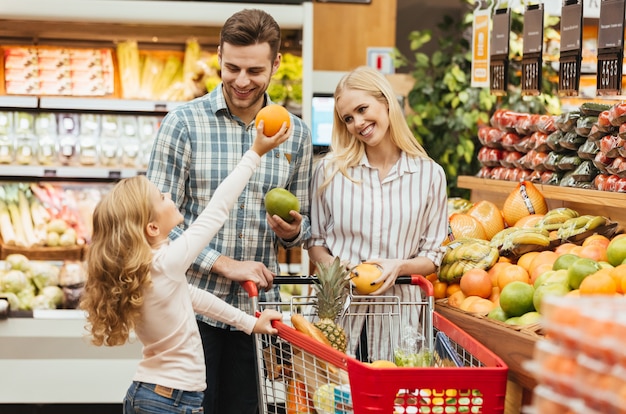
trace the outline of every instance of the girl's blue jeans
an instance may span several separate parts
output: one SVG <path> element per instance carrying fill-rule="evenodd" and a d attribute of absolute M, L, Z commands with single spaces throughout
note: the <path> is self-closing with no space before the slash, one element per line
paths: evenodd
<path fill-rule="evenodd" d="M 204 393 L 178 390 L 157 385 L 134 381 L 131 385 L 128 390 L 123 402 L 123 414 L 168 414 L 172 413 L 181 414 L 189 414 L 204 413 L 202 404 Z"/>

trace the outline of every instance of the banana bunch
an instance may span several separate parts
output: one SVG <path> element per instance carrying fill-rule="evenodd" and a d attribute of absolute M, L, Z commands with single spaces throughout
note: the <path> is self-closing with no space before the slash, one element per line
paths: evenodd
<path fill-rule="evenodd" d="M 500 252 L 511 251 L 518 249 L 523 246 L 534 246 L 545 247 L 549 246 L 551 242 L 548 230 L 537 228 L 515 228 L 515 230 L 511 231 L 506 234 L 500 247 Z"/>
<path fill-rule="evenodd" d="M 557 231 L 557 237 L 564 240 L 576 235 L 598 228 L 607 224 L 608 222 L 607 218 L 603 216 L 583 215 L 578 217 L 572 218 L 564 222 Z"/>
<path fill-rule="evenodd" d="M 487 269 L 493 266 L 497 261 L 499 257 L 498 249 L 491 246 L 488 241 L 479 239 L 466 238 L 462 238 L 454 241 L 447 245 L 447 249 L 442 261 L 438 276 L 439 280 L 450 283 L 454 283 L 459 281 L 464 273 L 471 269 L 476 268 Z"/>
<path fill-rule="evenodd" d="M 464 213 L 468 211 L 472 207 L 473 203 L 466 199 L 459 197 L 449 197 L 447 203 L 448 215 L 455 213 Z"/>
<path fill-rule="evenodd" d="M 541 220 L 537 223 L 537 227 L 544 229 L 548 231 L 558 230 L 565 222 L 571 219 L 579 217 L 579 213 L 573 209 L 564 207 L 560 207 L 548 211 Z"/>

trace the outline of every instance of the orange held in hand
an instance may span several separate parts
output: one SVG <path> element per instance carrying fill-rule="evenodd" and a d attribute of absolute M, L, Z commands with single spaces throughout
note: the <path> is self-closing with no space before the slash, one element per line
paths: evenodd
<path fill-rule="evenodd" d="M 286 123 L 288 129 L 290 126 L 290 114 L 283 106 L 276 104 L 272 104 L 264 107 L 259 111 L 255 119 L 255 125 L 256 127 L 262 119 L 264 122 L 264 127 L 263 131 L 264 135 L 270 137 L 278 133 L 283 123 Z"/>

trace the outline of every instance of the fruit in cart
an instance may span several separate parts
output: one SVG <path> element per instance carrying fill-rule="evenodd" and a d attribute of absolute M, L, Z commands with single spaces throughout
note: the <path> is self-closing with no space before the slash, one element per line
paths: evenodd
<path fill-rule="evenodd" d="M 321 263 L 317 263 L 317 279 L 313 286 L 315 290 L 314 309 L 315 307 L 319 319 L 314 324 L 325 336 L 333 347 L 341 352 L 345 353 L 347 344 L 345 331 L 337 323 L 337 319 L 345 304 L 349 293 L 349 273 L 342 264 L 339 257 L 336 257 L 330 265 L 325 265 Z"/>
<path fill-rule="evenodd" d="M 597 261 L 587 258 L 579 258 L 571 264 L 568 270 L 568 282 L 571 289 L 578 289 L 583 280 L 588 276 L 596 272 L 601 268 Z"/>
<path fill-rule="evenodd" d="M 329 383 L 321 386 L 314 392 L 313 399 L 313 404 L 317 414 L 334 414 L 335 410 L 334 402 L 335 398 L 335 389 L 337 386 L 337 384 Z"/>
<path fill-rule="evenodd" d="M 534 290 L 533 286 L 527 283 L 520 281 L 513 281 L 505 286 L 501 291 L 500 296 L 500 305 L 509 317 L 518 317 L 527 312 L 535 310 L 533 302 Z"/>
<path fill-rule="evenodd" d="M 288 213 L 292 210 L 299 212 L 300 206 L 297 197 L 287 190 L 283 188 L 274 188 L 267 192 L 264 198 L 264 203 L 268 214 L 272 215 L 277 215 L 287 222 L 291 222 L 295 219 Z"/>
<path fill-rule="evenodd" d="M 286 414 L 306 414 L 310 413 L 306 386 L 303 382 L 296 379 L 288 379 L 286 387 Z"/>
<path fill-rule="evenodd" d="M 350 279 L 355 288 L 356 293 L 363 295 L 369 294 L 377 290 L 382 285 L 382 281 L 374 284 L 372 283 L 382 275 L 382 269 L 379 265 L 370 263 L 360 263 L 360 264 L 352 268 L 350 272 Z"/>
<path fill-rule="evenodd" d="M 370 366 L 378 368 L 390 368 L 397 367 L 397 366 L 394 362 L 386 360 L 376 360 L 372 362 L 371 361 Z"/>
<path fill-rule="evenodd" d="M 255 121 L 255 126 L 259 125 L 260 121 L 264 121 L 263 134 L 269 137 L 274 136 L 280 129 L 285 122 L 288 129 L 290 126 L 290 117 L 289 112 L 281 105 L 275 104 L 271 104 L 262 108 L 257 114 Z"/>
<path fill-rule="evenodd" d="M 405 350 L 401 349 L 396 349 L 394 352 L 394 357 L 396 366 L 401 367 L 431 367 L 433 363 L 433 356 L 431 351 L 425 350 L 421 350 L 418 352 L 409 352 Z"/>
<path fill-rule="evenodd" d="M 294 328 L 298 331 L 326 345 L 331 346 L 330 342 L 328 340 L 321 330 L 320 330 L 310 322 L 301 314 L 293 313 L 291 316 L 291 322 Z"/>

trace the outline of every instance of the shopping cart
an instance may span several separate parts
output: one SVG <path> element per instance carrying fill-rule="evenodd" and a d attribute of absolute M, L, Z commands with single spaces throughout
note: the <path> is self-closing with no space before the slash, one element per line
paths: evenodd
<path fill-rule="evenodd" d="M 501 359 L 455 325 L 433 310 L 433 286 L 422 276 L 399 277 L 398 282 L 416 285 L 423 290 L 424 301 L 401 302 L 396 296 L 351 296 L 343 317 L 344 321 L 357 317 L 379 318 L 378 323 L 402 327 L 402 309 L 408 307 L 421 307 L 420 317 L 422 322 L 421 338 L 426 349 L 433 349 L 433 338 L 440 332 L 446 335 L 460 362 L 460 366 L 396 367 L 376 367 L 334 349 L 292 328 L 288 316 L 293 313 L 307 313 L 311 308 L 313 298 L 309 296 L 294 297 L 287 303 L 258 303 L 255 284 L 244 285 L 257 309 L 273 308 L 282 311 L 285 316 L 283 322 L 276 321 L 274 325 L 278 331 L 277 337 L 256 336 L 259 386 L 259 409 L 262 414 L 274 414 L 423 413 L 503 413 L 508 369 Z M 316 279 L 310 276 L 276 278 L 282 284 L 311 284 Z M 359 309 L 373 300 L 389 311 L 364 315 Z M 397 346 L 397 334 L 390 328 L 392 348 Z"/>

